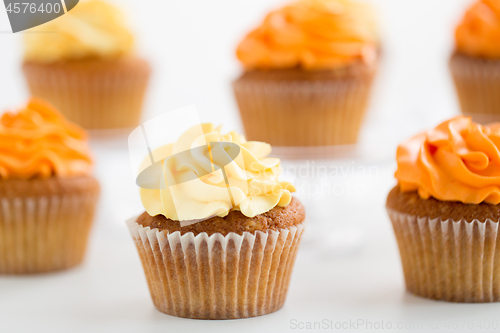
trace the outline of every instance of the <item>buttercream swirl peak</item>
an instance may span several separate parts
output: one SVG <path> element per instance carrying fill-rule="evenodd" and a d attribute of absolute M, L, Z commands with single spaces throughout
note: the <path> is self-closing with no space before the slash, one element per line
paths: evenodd
<path fill-rule="evenodd" d="M 159 148 L 152 152 L 155 161 L 161 161 L 163 176 L 159 179 L 157 188 L 140 188 L 142 202 L 149 215 L 153 216 L 161 214 L 170 219 L 181 221 L 197 221 L 216 216 L 225 217 L 232 209 L 241 211 L 245 216 L 252 217 L 266 212 L 277 206 L 284 207 L 291 202 L 291 192 L 295 191 L 294 185 L 279 179 L 281 168 L 279 159 L 268 157 L 272 149 L 268 143 L 246 141 L 244 137 L 234 132 L 222 135 L 219 129 L 210 124 L 201 124 L 202 133 L 200 136 L 199 125 L 189 129 L 175 142 Z M 226 153 L 232 147 L 238 147 L 238 153 L 229 160 Z"/>
<path fill-rule="evenodd" d="M 15 179 L 47 178 L 52 176 L 67 177 L 87 175 L 91 172 L 92 162 L 85 132 L 80 128 L 64 119 L 54 108 L 40 100 L 32 99 L 24 108 L 15 113 L 5 112 L 0 119 L 0 177 L 4 179 L 17 178 Z"/>
<path fill-rule="evenodd" d="M 342 67 L 357 62 L 373 63 L 377 56 L 378 41 L 376 25 L 372 8 L 365 4 L 350 0 L 299 0 L 269 13 L 261 24 L 247 35 L 239 44 L 237 50 L 237 56 L 246 69 L 274 69 L 299 67 L 305 69 L 332 69 Z"/>
<path fill-rule="evenodd" d="M 430 197 L 443 201 L 454 201 L 469 204 L 478 204 L 483 202 L 495 205 L 500 204 L 500 123 L 496 123 L 485 126 L 475 123 L 468 117 L 460 116 L 442 123 L 435 128 L 420 134 L 401 144 L 397 151 L 397 160 L 398 168 L 395 174 L 402 192 L 417 191 L 424 200 Z"/>
<path fill-rule="evenodd" d="M 456 29 L 455 34 L 456 46 L 459 51 L 467 55 L 475 57 L 482 57 L 492 59 L 500 59 L 500 0 L 479 0 L 474 3 L 466 12 L 462 20 Z"/>
<path fill-rule="evenodd" d="M 133 36 L 126 24 L 125 20 L 121 11 L 112 5 L 102 0 L 87 0 L 81 2 L 66 14 L 44 24 L 31 29 L 30 32 L 41 32 L 24 34 L 24 54 L 25 60 L 47 63 L 58 61 L 94 58 L 103 59 L 111 59 L 129 54 L 133 51 L 134 40 Z"/>

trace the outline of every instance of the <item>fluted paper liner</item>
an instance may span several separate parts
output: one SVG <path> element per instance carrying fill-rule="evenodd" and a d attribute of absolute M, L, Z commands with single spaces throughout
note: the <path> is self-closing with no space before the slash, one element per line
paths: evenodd
<path fill-rule="evenodd" d="M 107 129 L 132 128 L 139 125 L 143 102 L 150 74 L 150 70 L 146 61 L 139 58 L 113 62 L 109 61 L 81 63 L 76 61 L 58 64 L 48 64 L 24 63 L 23 68 L 31 94 L 47 101 L 54 105 L 70 120 L 87 129 Z"/>
<path fill-rule="evenodd" d="M 84 258 L 89 232 L 92 224 L 96 202 L 98 197 L 94 192 L 83 195 L 76 195 L 4 198 L 0 198 L 0 274 L 24 274 L 50 272 L 69 268 L 79 264 Z"/>
<path fill-rule="evenodd" d="M 451 58 L 450 63 L 450 67 L 463 115 L 470 115 L 474 121 L 484 124 L 500 121 L 500 60 L 490 60 L 478 58 L 474 58 L 458 54 L 454 54 Z"/>
<path fill-rule="evenodd" d="M 243 123 L 247 139 L 267 142 L 274 146 L 324 146 L 343 145 L 356 143 L 365 114 L 370 94 L 373 76 L 348 79 L 333 79 L 325 82 L 293 81 L 266 82 L 262 80 L 256 81 L 240 79 L 233 82 L 233 87 Z"/>
<path fill-rule="evenodd" d="M 498 235 L 498 221 L 487 220 L 483 222 L 476 219 L 469 222 L 464 220 L 456 221 L 437 218 L 433 219 L 400 213 L 394 210 L 388 209 L 398 243 L 407 289 L 417 295 L 433 299 L 454 302 L 495 302 L 500 301 L 500 241 Z"/>
<path fill-rule="evenodd" d="M 242 235 L 230 233 L 226 236 L 219 234 L 208 236 L 205 232 L 195 236 L 192 232 L 181 235 L 179 231 L 172 233 L 143 227 L 131 219 L 127 223 L 138 250 L 154 304 L 158 310 L 167 314 L 180 317 L 202 319 L 231 319 L 252 317 L 267 314 L 278 310 L 283 306 L 287 292 L 299 242 L 304 228 L 304 223 L 278 231 L 258 232 L 254 234 L 246 232 Z"/>

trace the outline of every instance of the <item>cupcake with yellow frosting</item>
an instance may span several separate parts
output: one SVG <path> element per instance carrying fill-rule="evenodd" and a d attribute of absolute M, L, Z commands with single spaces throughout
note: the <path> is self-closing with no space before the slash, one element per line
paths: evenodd
<path fill-rule="evenodd" d="M 474 120 L 483 123 L 500 121 L 500 0 L 480 0 L 473 4 L 466 12 L 462 20 L 456 29 L 455 34 L 456 50 L 450 59 L 450 67 L 463 114 L 472 116 Z"/>
<path fill-rule="evenodd" d="M 500 127 L 498 123 L 485 126 L 472 122 L 469 117 L 460 116 L 444 122 L 435 128 L 420 134 L 401 144 L 397 151 L 397 170 L 395 174 L 399 184 L 388 194 L 387 206 L 399 247 L 407 289 L 414 294 L 433 299 L 454 302 L 500 302 L 500 250 L 499 243 L 500 203 Z"/>
<path fill-rule="evenodd" d="M 92 163 L 85 133 L 77 126 L 67 121 L 51 106 L 39 100 L 33 99 L 23 108 L 16 113 L 4 113 L 0 120 L 0 274 L 23 274 L 47 272 L 69 268 L 78 264 L 83 260 L 89 233 L 99 192 L 99 184 L 91 174 Z"/>
<path fill-rule="evenodd" d="M 281 169 L 279 159 L 267 157 L 271 150 L 270 145 L 260 142 L 251 142 L 234 132 L 224 135 L 210 124 L 203 124 L 187 130 L 177 141 L 154 150 L 146 161 L 154 161 L 158 168 L 157 178 L 151 177 L 140 185 L 141 198 L 146 211 L 137 218 L 130 220 L 128 224 L 142 262 L 153 301 L 159 311 L 179 317 L 203 319 L 233 319 L 259 316 L 279 310 L 284 303 L 298 246 L 304 227 L 305 212 L 301 203 L 290 194 L 295 190 L 292 184 L 279 180 Z"/>
<path fill-rule="evenodd" d="M 118 9 L 101 0 L 88 0 L 81 2 L 67 14 L 40 26 L 31 29 L 29 34 L 24 34 L 24 56 L 23 69 L 31 94 L 44 99 L 55 105 L 67 118 L 88 129 L 109 129 L 134 127 L 139 124 L 143 101 L 151 69 L 146 61 L 134 55 L 134 39 Z"/>
<path fill-rule="evenodd" d="M 247 137 L 252 140 L 264 141 L 277 146 L 325 146 L 354 144 L 357 140 L 367 106 L 373 78 L 377 69 L 379 46 L 372 9 L 365 4 L 349 0 L 299 0 L 268 14 L 262 23 L 241 41 L 237 49 L 237 56 L 244 68 L 244 73 L 232 83 Z"/>

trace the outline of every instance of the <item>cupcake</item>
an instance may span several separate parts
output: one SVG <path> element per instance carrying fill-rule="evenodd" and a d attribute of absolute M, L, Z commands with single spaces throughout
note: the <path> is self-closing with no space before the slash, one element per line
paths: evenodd
<path fill-rule="evenodd" d="M 83 259 L 99 193 L 99 183 L 90 175 L 92 164 L 85 133 L 78 127 L 64 119 L 53 107 L 39 100 L 33 99 L 17 113 L 4 113 L 0 120 L 0 274 L 24 274 L 48 272 L 65 269 L 78 265 Z"/>
<path fill-rule="evenodd" d="M 142 202 L 146 211 L 138 217 L 130 220 L 128 225 L 140 256 L 154 305 L 161 312 L 178 317 L 202 319 L 233 319 L 259 316 L 279 310 L 284 304 L 299 243 L 305 224 L 304 208 L 299 201 L 290 195 L 295 190 L 292 184 L 278 179 L 281 169 L 279 159 L 267 157 L 271 150 L 270 145 L 260 142 L 249 142 L 234 132 L 224 135 L 209 123 L 189 129 L 175 143 L 166 145 L 152 152 L 151 160 L 160 170 L 156 179 L 150 174 L 147 181 L 138 180 Z"/>
<path fill-rule="evenodd" d="M 498 228 L 500 217 L 500 123 L 483 126 L 473 122 L 467 117 L 460 116 L 444 122 L 435 128 L 420 134 L 401 144 L 397 151 L 397 170 L 395 174 L 399 184 L 388 194 L 386 206 L 393 226 L 400 252 L 407 289 L 416 295 L 432 299 L 454 302 L 500 302 L 500 252 Z"/>
<path fill-rule="evenodd" d="M 121 12 L 116 8 L 100 0 L 88 0 L 80 3 L 68 13 L 54 20 L 30 30 L 29 34 L 24 35 L 24 54 L 23 69 L 31 94 L 44 99 L 56 106 L 68 119 L 88 129 L 105 129 L 132 128 L 139 124 L 143 101 L 150 73 L 150 69 L 147 62 L 133 54 L 134 40 L 123 19 Z"/>
<path fill-rule="evenodd" d="M 469 8 L 455 32 L 456 49 L 452 56 L 449 64 L 459 99 L 461 108 L 463 114 L 472 116 L 473 120 L 484 123 L 500 121 L 500 2 L 496 0 L 479 0 Z"/>
<path fill-rule="evenodd" d="M 372 83 L 377 68 L 379 48 L 372 10 L 367 5 L 348 0 L 300 0 L 268 14 L 262 23 L 242 40 L 237 48 L 237 56 L 244 68 L 243 74 L 232 83 L 247 138 L 267 142 L 277 146 L 326 146 L 352 144 L 356 143 L 366 110 Z"/>

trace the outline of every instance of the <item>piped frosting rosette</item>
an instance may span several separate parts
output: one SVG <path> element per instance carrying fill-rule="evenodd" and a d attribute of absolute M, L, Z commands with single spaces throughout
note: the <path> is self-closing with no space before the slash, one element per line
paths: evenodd
<path fill-rule="evenodd" d="M 373 62 L 376 58 L 378 43 L 377 28 L 372 8 L 366 4 L 348 0 L 299 0 L 273 11 L 268 14 L 260 25 L 249 33 L 239 44 L 237 50 L 237 56 L 247 70 L 255 69 L 300 68 L 311 70 L 333 69 L 349 65 L 358 61 Z"/>
<path fill-rule="evenodd" d="M 498 42 L 500 37 L 500 1 L 496 0 L 478 0 L 466 12 L 462 20 L 456 29 L 455 34 L 456 46 L 459 51 L 470 56 L 477 57 L 483 57 L 489 59 L 500 59 L 500 43 Z"/>
<path fill-rule="evenodd" d="M 418 191 L 421 198 L 426 199 L 430 197 L 443 201 L 455 201 L 470 204 L 478 204 L 483 202 L 495 205 L 500 204 L 500 123 L 496 123 L 485 126 L 475 123 L 468 117 L 459 116 L 442 123 L 435 128 L 420 134 L 403 143 L 398 147 L 397 154 L 398 169 L 395 175 L 403 192 Z"/>
<path fill-rule="evenodd" d="M 24 42 L 25 60 L 46 63 L 69 60 L 95 58 L 112 59 L 131 54 L 134 46 L 134 39 L 121 10 L 103 0 L 87 0 L 79 3 L 76 7 L 66 14 L 56 19 L 34 28 L 30 30 L 37 33 L 24 34 Z"/>
<path fill-rule="evenodd" d="M 0 179 L 17 179 L 48 178 L 54 176 L 65 178 L 86 175 L 90 174 L 92 167 L 92 160 L 88 145 L 87 136 L 81 128 L 68 121 L 50 105 L 39 99 L 32 98 L 26 106 L 17 112 L 5 112 L 0 119 Z"/>
<path fill-rule="evenodd" d="M 231 209 L 240 210 L 245 216 L 252 217 L 266 212 L 277 206 L 283 207 L 289 204 L 292 198 L 291 193 L 295 191 L 294 186 L 288 182 L 278 180 L 282 170 L 279 159 L 268 157 L 272 148 L 268 143 L 248 141 L 242 136 L 234 132 L 223 135 L 220 128 L 210 124 L 200 124 L 189 129 L 175 142 L 153 150 L 143 164 L 138 180 L 142 202 L 149 215 L 153 216 L 161 214 L 170 219 L 180 221 L 183 226 L 215 216 L 225 217 Z"/>

